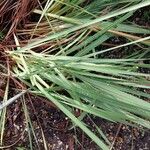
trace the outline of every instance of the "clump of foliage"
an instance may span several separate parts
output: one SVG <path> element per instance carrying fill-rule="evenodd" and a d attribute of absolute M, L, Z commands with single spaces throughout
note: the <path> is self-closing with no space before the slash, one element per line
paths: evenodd
<path fill-rule="evenodd" d="M 23 82 L 29 87 L 29 91 L 35 94 L 46 97 L 46 98 L 54 103 L 73 123 L 81 128 L 97 145 L 103 149 L 108 149 L 108 147 L 103 140 L 90 131 L 86 125 L 82 121 L 87 114 L 91 114 L 108 120 L 114 122 L 118 122 L 150 128 L 150 124 L 149 120 L 150 116 L 150 103 L 144 100 L 150 98 L 150 95 L 144 92 L 140 89 L 149 89 L 150 80 L 149 80 L 150 74 L 139 72 L 139 68 L 144 68 L 148 69 L 149 65 L 143 62 L 148 59 L 149 48 L 150 43 L 149 38 L 150 31 L 147 28 L 136 25 L 128 21 L 135 11 L 150 4 L 150 0 L 123 0 L 119 1 L 97 0 L 92 1 L 82 0 L 47 0 L 42 3 L 38 2 L 37 7 L 31 11 L 31 16 L 26 23 L 23 28 L 17 25 L 12 35 L 16 47 L 9 48 L 6 52 L 13 60 L 16 63 L 12 70 L 12 76 Z M 131 45 L 136 45 L 139 47 L 137 51 L 132 49 L 123 58 L 108 58 L 109 52 L 118 51 L 117 53 L 121 53 L 119 50 Z M 109 40 L 117 37 L 123 38 L 126 43 L 118 45 L 112 47 L 104 46 Z M 77 118 L 72 112 L 73 108 L 76 108 L 82 111 L 81 117 Z M 36 16 L 35 20 L 31 19 Z"/>

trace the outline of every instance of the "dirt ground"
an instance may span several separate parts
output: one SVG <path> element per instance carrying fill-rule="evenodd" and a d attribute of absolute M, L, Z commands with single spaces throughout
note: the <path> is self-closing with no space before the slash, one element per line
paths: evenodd
<path fill-rule="evenodd" d="M 32 128 L 34 128 L 34 133 L 36 138 L 35 140 L 34 135 L 30 135 L 33 142 L 33 150 L 39 149 L 43 150 L 44 148 L 43 142 L 44 140 L 42 137 L 42 132 L 44 133 L 45 139 L 49 150 L 90 150 L 100 150 L 80 129 L 76 128 L 72 128 L 72 124 L 70 124 L 69 120 L 53 105 L 49 102 L 47 102 L 40 97 L 30 96 L 30 99 L 26 98 L 26 104 L 28 108 L 28 113 L 32 122 L 32 127 L 30 126 L 27 129 L 26 125 L 25 114 L 22 108 L 22 103 L 20 99 L 8 109 L 7 113 L 7 117 L 6 130 L 4 139 L 6 148 L 8 150 L 16 150 L 17 147 L 23 148 L 30 149 L 29 135 L 28 132 L 32 132 Z M 95 117 L 91 116 L 87 116 L 84 120 L 87 124 L 91 130 L 99 136 L 100 136 L 96 129 L 95 124 L 100 127 L 103 132 L 107 137 L 110 142 L 114 144 L 112 149 L 119 150 L 149 150 L 150 146 L 150 131 L 136 128 L 117 123 L 112 123 L 102 119 Z"/>

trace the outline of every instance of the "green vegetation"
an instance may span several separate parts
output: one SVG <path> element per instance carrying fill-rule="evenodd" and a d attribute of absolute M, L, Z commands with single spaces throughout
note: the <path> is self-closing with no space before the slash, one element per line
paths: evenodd
<path fill-rule="evenodd" d="M 150 0 L 123 0 L 119 1 L 115 0 L 95 0 L 88 3 L 86 0 L 46 0 L 44 7 L 42 5 L 33 10 L 33 14 L 40 17 L 38 21 L 29 26 L 28 30 L 18 33 L 14 33 L 14 39 L 17 49 L 6 51 L 16 63 L 12 71 L 13 77 L 17 78 L 28 86 L 30 92 L 45 97 L 52 102 L 69 118 L 70 118 L 74 125 L 79 126 L 100 148 L 105 150 L 109 149 L 109 145 L 106 144 L 105 139 L 97 136 L 84 124 L 83 119 L 87 114 L 91 114 L 95 116 L 100 117 L 113 122 L 119 122 L 136 126 L 140 125 L 146 128 L 150 128 L 150 124 L 149 120 L 150 116 L 150 103 L 144 100 L 150 98 L 148 93 L 143 92 L 143 89 L 150 89 L 150 80 L 149 82 L 150 74 L 139 72 L 140 68 L 150 69 L 149 65 L 143 62 L 150 59 L 148 57 L 150 41 L 150 31 L 146 28 L 133 24 L 128 20 L 137 9 L 150 5 Z M 117 51 L 119 55 L 120 50 L 131 45 L 135 45 L 139 47 L 137 51 L 132 49 L 122 58 L 108 58 L 109 52 Z M 105 48 L 103 45 L 115 37 L 123 38 L 126 43 Z M 73 108 L 77 108 L 83 111 L 82 117 L 76 118 L 72 112 Z M 20 46 L 24 42 L 19 38 L 19 34 L 29 37 L 28 42 L 24 47 Z M 6 111 L 4 108 L 3 112 L 3 116 L 5 116 Z M 6 89 L 6 94 L 7 96 L 8 89 Z M 4 101 L 8 98 L 5 96 Z"/>

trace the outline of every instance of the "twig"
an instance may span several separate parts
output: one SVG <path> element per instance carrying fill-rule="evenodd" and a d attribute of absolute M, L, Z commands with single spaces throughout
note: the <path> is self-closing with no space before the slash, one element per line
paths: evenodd
<path fill-rule="evenodd" d="M 27 90 L 26 90 L 24 91 L 23 91 L 20 93 L 16 95 L 12 98 L 11 98 L 0 105 L 0 110 L 1 110 L 8 106 L 12 103 L 16 101 L 16 100 L 27 92 Z"/>
<path fill-rule="evenodd" d="M 13 143 L 10 145 L 4 146 L 0 146 L 0 149 L 7 149 L 17 144 L 22 138 L 22 137 L 24 134 L 26 130 L 24 128 L 24 130 L 19 137 L 19 139 L 18 139 Z"/>
<path fill-rule="evenodd" d="M 122 126 L 122 124 L 119 125 L 119 126 L 116 134 L 113 142 L 110 148 L 110 150 L 112 150 L 116 141 L 118 135 Z"/>

